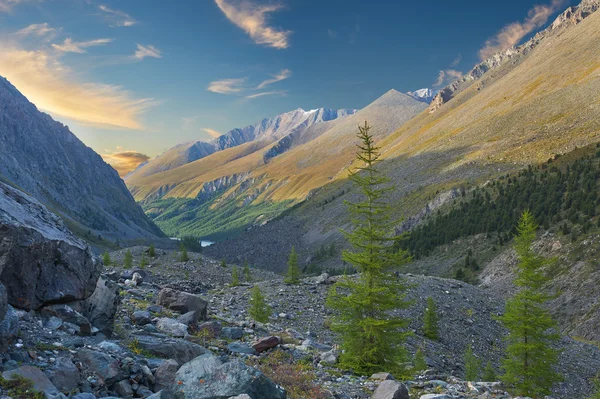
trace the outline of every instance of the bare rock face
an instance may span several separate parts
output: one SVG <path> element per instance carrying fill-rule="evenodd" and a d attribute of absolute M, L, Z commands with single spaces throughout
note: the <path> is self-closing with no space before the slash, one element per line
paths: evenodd
<path fill-rule="evenodd" d="M 90 249 L 84 242 L 73 235 L 64 225 L 61 219 L 29 195 L 0 182 L 0 281 L 6 287 L 8 303 L 17 308 L 26 310 L 39 309 L 46 304 L 53 304 L 85 299 L 93 293 L 102 267 L 100 263 L 95 261 Z"/>

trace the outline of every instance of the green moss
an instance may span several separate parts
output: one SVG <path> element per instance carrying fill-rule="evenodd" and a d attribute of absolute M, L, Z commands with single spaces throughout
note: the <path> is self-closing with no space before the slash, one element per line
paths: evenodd
<path fill-rule="evenodd" d="M 16 375 L 11 379 L 9 380 L 0 376 L 0 385 L 3 389 L 7 390 L 10 397 L 22 399 L 44 399 L 45 395 L 41 392 L 34 390 L 33 387 L 34 385 L 32 381 L 20 376 Z"/>

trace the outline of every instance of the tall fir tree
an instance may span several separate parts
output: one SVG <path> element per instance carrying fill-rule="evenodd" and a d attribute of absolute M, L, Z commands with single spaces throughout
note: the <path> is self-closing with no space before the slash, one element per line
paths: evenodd
<path fill-rule="evenodd" d="M 239 285 L 239 275 L 237 266 L 233 266 L 232 271 L 232 281 L 231 286 L 234 287 Z"/>
<path fill-rule="evenodd" d="M 149 256 L 154 258 L 155 256 L 156 258 L 156 252 L 154 243 L 151 243 L 149 247 L 148 252 Z"/>
<path fill-rule="evenodd" d="M 425 337 L 426 337 L 432 340 L 439 340 L 439 333 L 438 318 L 437 307 L 432 297 L 427 297 L 427 306 L 424 317 L 424 326 L 423 328 Z"/>
<path fill-rule="evenodd" d="M 128 249 L 127 248 L 124 259 L 124 266 L 122 266 L 126 269 L 130 269 L 132 266 L 133 259 L 131 251 Z"/>
<path fill-rule="evenodd" d="M 181 262 L 185 262 L 189 261 L 189 258 L 186 246 L 182 243 L 180 245 L 180 252 L 179 261 Z"/>
<path fill-rule="evenodd" d="M 474 355 L 472 348 L 469 346 L 466 351 L 464 356 L 465 378 L 468 381 L 475 381 L 479 379 L 481 363 L 479 359 Z"/>
<path fill-rule="evenodd" d="M 267 323 L 269 320 L 269 316 L 271 312 L 271 309 L 257 284 L 252 290 L 251 297 L 249 303 L 249 307 L 248 312 L 253 319 L 259 322 L 263 323 Z"/>
<path fill-rule="evenodd" d="M 107 251 L 106 250 L 103 254 L 103 262 L 104 266 L 110 266 L 112 262 L 111 263 L 111 258 L 109 252 Z"/>
<path fill-rule="evenodd" d="M 248 261 L 246 260 L 243 265 L 243 269 L 244 279 L 246 282 L 251 282 L 252 280 L 251 272 L 249 266 Z"/>
<path fill-rule="evenodd" d="M 343 251 L 343 260 L 353 265 L 360 272 L 357 277 L 348 276 L 342 279 L 331 289 L 327 301 L 328 306 L 338 312 L 332 319 L 332 330 L 340 336 L 343 351 L 340 360 L 341 365 L 364 375 L 380 371 L 387 371 L 402 375 L 407 375 L 406 365 L 410 361 L 405 348 L 408 320 L 390 314 L 394 310 L 406 308 L 411 304 L 406 299 L 407 284 L 392 273 L 409 260 L 408 252 L 395 250 L 394 245 L 398 239 L 393 233 L 397 221 L 391 221 L 389 204 L 386 197 L 392 188 L 388 185 L 389 179 L 381 174 L 377 167 L 380 158 L 380 154 L 370 131 L 371 127 L 365 122 L 364 126 L 359 126 L 358 136 L 359 140 L 357 159 L 361 166 L 350 173 L 350 178 L 362 195 L 362 201 L 347 204 L 352 215 L 353 231 L 343 233 L 354 250 Z"/>
<path fill-rule="evenodd" d="M 292 246 L 288 261 L 288 269 L 285 280 L 285 283 L 290 284 L 297 284 L 300 282 L 301 272 L 298 263 L 298 256 L 294 246 Z"/>
<path fill-rule="evenodd" d="M 543 287 L 549 280 L 543 269 L 549 264 L 548 260 L 534 253 L 532 245 L 536 235 L 537 226 L 531 213 L 525 210 L 518 224 L 515 245 L 518 261 L 514 284 L 520 289 L 506 304 L 505 312 L 499 319 L 508 330 L 506 354 L 502 364 L 503 374 L 500 379 L 518 395 L 539 398 L 550 394 L 553 384 L 561 380 L 561 376 L 553 369 L 558 362 L 559 351 L 553 348 L 553 343 L 559 339 L 559 335 L 555 331 L 555 323 L 544 305 L 551 297 L 543 291 Z"/>

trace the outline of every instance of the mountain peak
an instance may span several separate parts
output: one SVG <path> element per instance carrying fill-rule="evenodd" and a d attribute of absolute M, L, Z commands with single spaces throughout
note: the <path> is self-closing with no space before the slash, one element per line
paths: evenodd
<path fill-rule="evenodd" d="M 417 91 L 407 92 L 406 94 L 418 101 L 424 102 L 425 103 L 430 104 L 434 97 L 436 93 L 432 89 L 426 88 L 422 88 L 424 89 L 415 90 Z"/>

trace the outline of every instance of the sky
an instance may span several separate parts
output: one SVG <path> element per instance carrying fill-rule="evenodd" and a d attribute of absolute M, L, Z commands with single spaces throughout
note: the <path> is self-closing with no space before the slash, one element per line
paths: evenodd
<path fill-rule="evenodd" d="M 482 2 L 478 0 L 430 0 L 426 2 L 398 0 L 86 0 L 0 0 L 0 72 L 39 108 L 68 126 L 87 145 L 99 153 L 123 175 L 140 163 L 183 141 L 204 140 L 296 108 L 362 108 L 392 88 L 404 92 L 425 88 L 440 88 L 467 72 L 479 61 L 522 42 L 547 24 L 575 0 L 505 0 L 501 2 Z"/>

